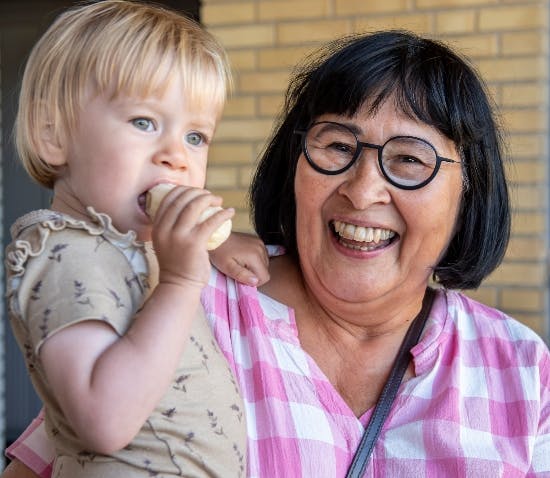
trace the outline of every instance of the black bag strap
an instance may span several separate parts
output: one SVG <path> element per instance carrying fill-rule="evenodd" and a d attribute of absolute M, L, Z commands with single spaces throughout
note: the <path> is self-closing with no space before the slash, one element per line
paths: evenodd
<path fill-rule="evenodd" d="M 377 438 L 388 415 L 404 375 L 411 359 L 410 352 L 413 346 L 417 344 L 422 332 L 434 300 L 435 296 L 435 292 L 432 288 L 427 288 L 423 301 L 421 310 L 409 328 L 403 342 L 400 347 L 389 377 L 382 391 L 354 457 L 346 476 L 346 478 L 360 478 L 363 474 Z"/>

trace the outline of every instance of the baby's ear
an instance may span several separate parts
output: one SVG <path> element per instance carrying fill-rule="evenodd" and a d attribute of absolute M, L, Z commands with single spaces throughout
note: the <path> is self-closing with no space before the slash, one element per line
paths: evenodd
<path fill-rule="evenodd" d="M 40 133 L 37 138 L 38 144 L 38 151 L 41 159 L 52 166 L 63 166 L 66 162 L 66 152 L 63 146 L 61 137 L 59 138 L 52 124 L 46 124 L 40 129 Z"/>

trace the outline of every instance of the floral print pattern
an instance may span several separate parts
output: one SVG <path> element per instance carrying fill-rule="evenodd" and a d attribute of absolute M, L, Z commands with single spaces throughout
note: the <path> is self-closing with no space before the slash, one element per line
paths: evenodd
<path fill-rule="evenodd" d="M 7 290 L 10 321 L 25 358 L 28 369 L 36 389 L 46 405 L 46 424 L 55 442 L 59 457 L 54 468 L 54 477 L 143 477 L 202 476 L 244 477 L 246 468 L 246 432 L 242 401 L 237 384 L 224 357 L 219 350 L 203 313 L 194 320 L 190 337 L 170 387 L 135 439 L 124 449 L 111 456 L 98 455 L 83 448 L 74 435 L 48 387 L 39 358 L 40 347 L 46 339 L 68 325 L 85 320 L 100 320 L 110 325 L 119 335 L 123 335 L 156 281 L 151 275 L 145 245 L 137 241 L 133 232 L 122 234 L 114 229 L 109 217 L 89 209 L 90 222 L 79 221 L 49 210 L 35 211 L 19 219 L 12 228 L 13 241 L 6 250 Z"/>

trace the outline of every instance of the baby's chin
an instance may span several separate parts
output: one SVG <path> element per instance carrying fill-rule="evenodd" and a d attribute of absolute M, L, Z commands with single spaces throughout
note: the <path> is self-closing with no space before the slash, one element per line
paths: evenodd
<path fill-rule="evenodd" d="M 150 226 L 146 228 L 142 227 L 141 229 L 135 231 L 137 235 L 137 239 L 142 242 L 151 242 L 152 240 L 152 227 Z"/>

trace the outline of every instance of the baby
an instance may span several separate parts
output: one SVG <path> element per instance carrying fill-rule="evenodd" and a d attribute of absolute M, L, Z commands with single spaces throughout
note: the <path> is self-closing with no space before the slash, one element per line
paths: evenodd
<path fill-rule="evenodd" d="M 224 51 L 214 38 L 194 22 L 174 12 L 125 0 L 109 0 L 75 7 L 61 15 L 36 44 L 25 68 L 16 127 L 17 149 L 30 177 L 54 191 L 51 209 L 30 212 L 12 226 L 13 241 L 6 250 L 7 292 L 10 320 L 35 387 L 45 405 L 46 427 L 56 446 L 54 477 L 245 476 L 246 432 L 240 394 L 233 375 L 215 343 L 200 304 L 200 294 L 209 277 L 210 265 L 207 244 L 212 233 L 233 215 L 232 209 L 220 209 L 204 221 L 201 215 L 207 208 L 220 206 L 222 199 L 204 190 L 207 154 L 226 96 L 230 75 Z M 163 182 L 175 186 L 160 203 L 153 220 L 145 210 L 147 192 Z M 234 262 L 251 263 L 249 258 Z"/>

